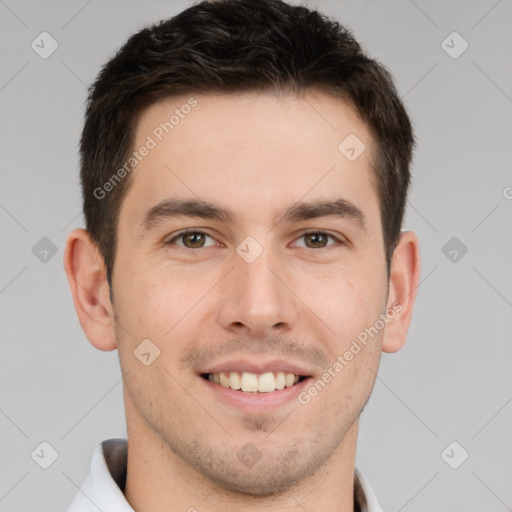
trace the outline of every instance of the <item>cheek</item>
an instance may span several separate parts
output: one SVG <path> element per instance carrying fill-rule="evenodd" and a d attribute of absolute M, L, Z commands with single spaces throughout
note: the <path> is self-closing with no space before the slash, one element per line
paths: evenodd
<path fill-rule="evenodd" d="M 357 335 L 367 327 L 374 324 L 383 310 L 385 294 L 385 287 L 380 281 L 376 281 L 338 272 L 339 277 L 335 277 L 333 273 L 327 278 L 309 283 L 304 294 L 308 299 L 306 303 L 328 328 L 332 346 L 338 352 Z"/>
<path fill-rule="evenodd" d="M 216 303 L 214 286 L 220 280 L 216 273 L 193 272 L 186 268 L 154 265 L 144 272 L 125 274 L 130 276 L 129 282 L 122 292 L 122 297 L 116 310 L 120 323 L 127 329 L 118 329 L 118 344 L 120 352 L 123 351 L 130 364 L 133 358 L 133 352 L 142 341 L 149 338 L 158 348 L 160 353 L 154 364 L 158 367 L 166 367 L 174 375 L 179 371 L 176 364 L 186 347 L 193 346 L 201 337 L 205 336 L 205 330 L 211 323 Z M 188 379 L 189 375 L 182 375 L 180 379 Z"/>
<path fill-rule="evenodd" d="M 125 321 L 130 327 L 130 331 L 146 337 L 163 337 L 187 314 L 197 301 L 201 294 L 200 284 L 179 269 L 169 269 L 156 265 L 152 267 L 126 269 L 121 283 L 118 287 L 117 311 L 120 321 Z"/>

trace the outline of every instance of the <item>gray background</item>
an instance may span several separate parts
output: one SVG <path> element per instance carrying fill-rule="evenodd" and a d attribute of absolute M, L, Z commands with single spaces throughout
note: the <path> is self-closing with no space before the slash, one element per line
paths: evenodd
<path fill-rule="evenodd" d="M 512 384 L 511 379 L 512 275 L 510 268 L 512 241 L 512 149 L 512 1 L 333 1 L 308 2 L 351 28 L 362 45 L 389 68 L 413 120 L 419 140 L 413 170 L 413 185 L 405 225 L 420 235 L 423 269 L 415 313 L 406 347 L 398 354 L 384 354 L 374 393 L 362 416 L 357 465 L 369 480 L 385 511 L 512 511 Z M 93 449 L 103 439 L 126 436 L 120 371 L 116 352 L 99 352 L 88 343 L 77 320 L 61 261 L 67 232 L 82 224 L 78 171 L 77 145 L 82 123 L 87 86 L 127 37 L 146 24 L 171 16 L 191 4 L 187 1 L 101 2 L 94 0 L 40 2 L 0 0 L 0 31 L 2 38 L 0 77 L 1 138 L 2 142 L 0 203 L 1 249 L 0 282 L 1 343 L 0 458 L 0 511 L 64 511 L 87 475 Z M 51 444 L 60 456 L 47 470 L 42 469 L 30 456 L 43 440 Z M 43 30 L 49 32 L 60 46 L 45 60 L 30 47 Z M 45 236 L 55 244 L 57 253 L 44 256 L 33 247 Z M 446 37 L 456 30 L 470 46 L 456 59 L 444 51 L 459 52 L 464 41 Z M 465 449 L 470 456 L 457 470 L 450 467 L 461 462 Z M 459 443 L 444 456 L 440 454 L 453 441 Z M 452 237 L 458 237 L 452 244 L 441 250 Z M 461 243 L 469 250 L 462 257 Z"/>

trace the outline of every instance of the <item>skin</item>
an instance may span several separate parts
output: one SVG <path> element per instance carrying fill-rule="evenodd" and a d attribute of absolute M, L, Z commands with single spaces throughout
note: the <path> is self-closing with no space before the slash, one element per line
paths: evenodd
<path fill-rule="evenodd" d="M 194 95 L 199 104 L 132 170 L 133 182 L 121 206 L 118 228 L 118 244 L 113 276 L 114 305 L 110 301 L 103 259 L 85 230 L 76 229 L 68 236 L 65 265 L 80 323 L 90 342 L 99 350 L 119 350 L 129 443 L 126 498 L 136 511 L 190 510 L 321 510 L 352 511 L 355 457 L 359 417 L 373 388 L 382 351 L 395 352 L 404 345 L 421 272 L 417 236 L 411 231 L 403 232 L 393 255 L 389 284 L 387 278 L 380 216 L 371 165 L 374 143 L 366 127 L 349 106 L 320 92 L 309 91 L 304 97 L 258 93 L 238 95 Z M 306 366 L 315 380 L 344 353 L 357 335 L 398 302 L 402 309 L 307 405 L 293 400 L 264 413 L 242 411 L 213 394 L 196 372 L 207 365 L 235 356 L 257 361 L 271 354 Z M 234 212 L 233 221 L 187 217 L 164 218 L 147 231 L 140 229 L 146 211 L 166 198 L 207 200 Z M 330 216 L 295 221 L 279 219 L 278 213 L 298 202 L 341 198 L 350 201 L 365 214 L 366 230 L 355 219 Z M 146 109 L 138 122 L 134 147 L 139 148 L 156 127 L 187 101 L 186 97 L 167 99 Z M 340 142 L 352 133 L 365 143 L 367 149 L 352 163 L 337 149 Z M 149 366 L 142 365 L 133 351 L 147 337 L 160 349 L 160 356 Z M 264 250 L 254 262 L 248 264 L 235 250 L 247 236 L 253 237 Z M 246 467 L 236 456 L 246 443 L 252 443 L 263 456 L 253 467 Z M 186 227 L 206 232 L 203 248 L 190 249 L 190 238 L 173 238 Z M 319 230 L 337 238 L 314 238 Z"/>

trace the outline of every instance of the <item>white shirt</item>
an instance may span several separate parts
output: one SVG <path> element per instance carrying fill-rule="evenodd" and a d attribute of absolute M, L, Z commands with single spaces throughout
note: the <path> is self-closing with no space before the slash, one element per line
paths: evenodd
<path fill-rule="evenodd" d="M 94 451 L 91 464 L 91 471 L 69 508 L 67 512 L 118 512 L 135 512 L 127 501 L 123 493 L 126 479 L 127 463 L 127 439 L 109 439 L 99 444 Z M 354 510 L 362 512 L 383 512 L 369 484 L 359 471 L 355 467 L 354 482 Z"/>

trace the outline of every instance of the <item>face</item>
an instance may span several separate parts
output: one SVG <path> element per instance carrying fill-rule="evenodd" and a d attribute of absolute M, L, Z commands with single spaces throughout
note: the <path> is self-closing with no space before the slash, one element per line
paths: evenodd
<path fill-rule="evenodd" d="M 187 97 L 163 101 L 148 108 L 138 121 L 134 148 L 151 147 L 133 170 L 133 181 L 120 210 L 113 288 L 117 346 L 123 371 L 128 424 L 140 435 L 155 435 L 184 466 L 228 490 L 260 495 L 285 489 L 309 476 L 335 454 L 369 398 L 380 358 L 382 330 L 346 357 L 357 337 L 386 311 L 387 281 L 378 197 L 371 169 L 373 142 L 365 126 L 347 105 L 312 91 L 303 98 L 262 94 L 194 96 L 195 106 Z M 367 147 L 355 160 L 339 149 L 340 142 L 353 133 Z M 180 114 L 168 133 L 161 128 L 177 108 Z M 143 352 L 144 365 L 133 353 Z"/>

